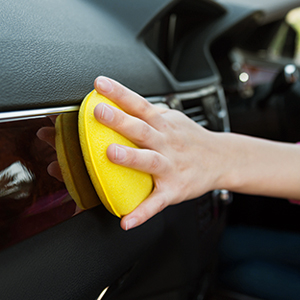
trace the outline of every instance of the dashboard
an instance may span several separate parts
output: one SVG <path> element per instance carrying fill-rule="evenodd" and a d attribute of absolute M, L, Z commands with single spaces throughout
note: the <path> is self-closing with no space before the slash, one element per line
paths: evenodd
<path fill-rule="evenodd" d="M 36 131 L 43 126 L 52 126 L 51 117 L 63 113 L 77 111 L 85 95 L 93 89 L 93 81 L 99 74 L 113 78 L 142 95 L 153 104 L 180 110 L 200 125 L 215 131 L 233 131 L 292 141 L 297 138 L 297 118 L 282 135 L 278 136 L 279 116 L 271 108 L 267 114 L 259 112 L 261 119 L 269 124 L 261 123 L 255 129 L 252 125 L 253 113 L 269 97 L 272 84 L 284 66 L 294 61 L 296 33 L 285 21 L 286 14 L 300 4 L 294 0 L 283 1 L 193 0 L 101 0 L 54 0 L 48 1 L 30 0 L 25 2 L 13 1 L 1 1 L 0 64 L 0 139 L 3 146 L 0 152 L 0 232 L 3 238 L 0 243 L 0 293 L 7 299 L 97 299 L 202 299 L 206 293 L 216 271 L 218 242 L 226 225 L 228 206 L 232 195 L 227 191 L 214 191 L 187 203 L 168 208 L 141 227 L 129 232 L 123 232 L 119 227 L 119 220 L 109 214 L 101 205 L 88 211 L 79 211 L 63 184 L 48 176 L 46 168 L 56 152 L 36 137 Z M 285 29 L 286 40 L 277 40 Z M 274 106 L 273 100 L 266 104 Z"/>

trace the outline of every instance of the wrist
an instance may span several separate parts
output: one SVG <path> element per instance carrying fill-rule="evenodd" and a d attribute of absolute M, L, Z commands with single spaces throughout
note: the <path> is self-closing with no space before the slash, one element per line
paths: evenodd
<path fill-rule="evenodd" d="M 242 181 L 243 177 L 241 175 L 239 170 L 242 168 L 243 162 L 243 157 L 244 153 L 241 151 L 239 149 L 242 142 L 236 134 L 230 133 L 223 133 L 215 133 L 218 145 L 219 151 L 217 162 L 217 172 L 218 170 L 216 183 L 217 189 L 224 189 L 228 190 L 233 191 L 239 190 L 242 185 L 243 185 Z"/>

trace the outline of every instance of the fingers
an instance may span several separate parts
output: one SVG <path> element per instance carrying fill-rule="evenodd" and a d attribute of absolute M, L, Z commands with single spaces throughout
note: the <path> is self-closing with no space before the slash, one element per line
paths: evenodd
<path fill-rule="evenodd" d="M 122 135 L 127 138 L 140 147 L 145 147 L 150 148 L 154 146 L 161 144 L 162 138 L 162 134 L 145 122 L 137 118 L 131 116 L 120 110 L 116 108 L 103 103 L 99 103 L 95 108 L 94 113 L 96 119 L 100 122 L 121 134 Z"/>
<path fill-rule="evenodd" d="M 39 139 L 46 142 L 55 149 L 55 128 L 53 127 L 43 127 L 39 129 L 36 134 Z"/>
<path fill-rule="evenodd" d="M 113 144 L 108 147 L 107 151 L 107 155 L 110 161 L 117 164 L 121 165 L 144 172 L 150 174 L 158 176 L 163 176 L 166 172 L 169 166 L 169 162 L 167 158 L 157 152 L 149 150 L 132 148 L 120 145 Z"/>
<path fill-rule="evenodd" d="M 129 114 L 145 121 L 154 127 L 159 126 L 162 120 L 163 120 L 159 112 L 155 106 L 150 104 L 148 101 L 136 93 L 128 89 L 119 83 L 111 79 L 101 76 L 95 79 L 94 85 L 97 92 L 105 96 L 122 108 L 125 111 Z"/>
<path fill-rule="evenodd" d="M 125 230 L 129 230 L 142 224 L 161 211 L 170 204 L 170 201 L 175 198 L 173 194 L 174 190 L 170 191 L 170 189 L 164 192 L 159 178 L 167 174 L 169 167 L 169 160 L 165 157 L 157 152 L 150 150 L 132 148 L 120 145 L 112 144 L 107 148 L 107 156 L 112 162 L 144 172 L 154 175 L 155 188 L 151 195 L 145 200 L 131 213 L 122 218 L 121 223 L 121 227 Z"/>
<path fill-rule="evenodd" d="M 182 164 L 173 161 L 172 156 L 179 155 L 184 147 L 182 145 L 186 139 L 186 133 L 178 130 L 178 116 L 171 112 L 169 117 L 167 116 L 171 110 L 157 107 L 151 104 L 139 95 L 111 79 L 104 77 L 98 77 L 94 83 L 96 91 L 105 96 L 119 106 L 123 111 L 103 103 L 96 106 L 94 112 L 95 118 L 100 122 L 124 136 L 143 149 L 137 149 L 115 144 L 110 145 L 107 149 L 107 157 L 114 163 L 147 173 L 152 174 L 155 186 L 154 190 L 149 197 L 145 200 L 132 212 L 121 219 L 121 226 L 125 231 L 140 225 L 164 209 L 167 205 L 178 203 L 183 200 L 179 196 L 182 189 L 178 184 L 181 171 L 187 167 L 180 161 L 185 159 L 176 160 Z M 179 146 L 177 145 L 176 141 L 180 141 Z"/>
<path fill-rule="evenodd" d="M 134 211 L 127 215 L 123 217 L 121 221 L 121 228 L 127 231 L 144 223 L 155 215 L 160 212 L 166 207 L 169 205 L 167 195 L 166 193 L 154 191 L 150 196 L 137 207 Z"/>
<path fill-rule="evenodd" d="M 60 167 L 59 166 L 58 161 L 53 161 L 53 162 L 49 164 L 47 170 L 50 176 L 51 176 L 62 182 L 64 181 L 63 178 Z"/>

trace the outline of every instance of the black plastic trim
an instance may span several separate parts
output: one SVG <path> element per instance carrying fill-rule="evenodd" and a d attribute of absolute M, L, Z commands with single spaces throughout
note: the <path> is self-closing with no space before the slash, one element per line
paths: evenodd
<path fill-rule="evenodd" d="M 1 298 L 6 300 L 27 299 L 59 300 L 64 299 L 80 300 L 85 299 L 96 299 L 104 288 L 129 269 L 147 249 L 151 245 L 158 239 L 163 232 L 164 225 L 161 215 L 158 215 L 142 226 L 127 232 L 123 231 L 119 225 L 119 219 L 113 216 L 101 205 L 91 210 L 86 211 L 42 233 L 0 252 L 0 276 L 1 280 L 0 289 Z"/>

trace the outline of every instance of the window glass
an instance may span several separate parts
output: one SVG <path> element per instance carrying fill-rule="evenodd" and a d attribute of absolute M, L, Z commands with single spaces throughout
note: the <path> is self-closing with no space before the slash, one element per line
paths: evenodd
<path fill-rule="evenodd" d="M 286 18 L 287 23 L 293 27 L 296 30 L 297 34 L 296 44 L 297 44 L 296 54 L 295 59 L 296 57 L 296 63 L 299 64 L 300 64 L 300 7 L 289 12 Z"/>

